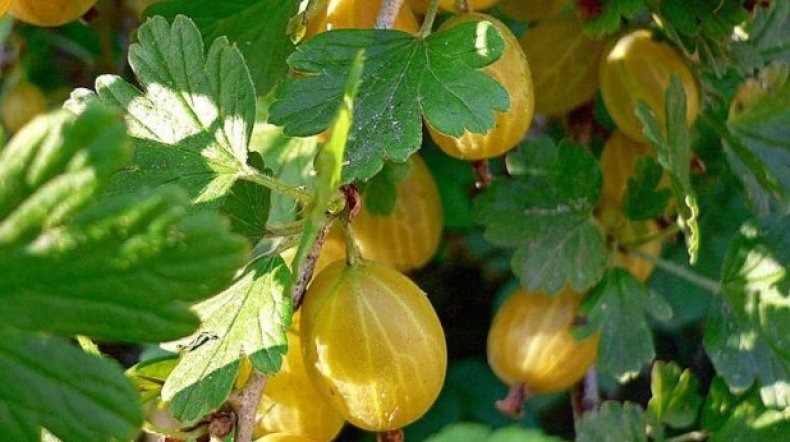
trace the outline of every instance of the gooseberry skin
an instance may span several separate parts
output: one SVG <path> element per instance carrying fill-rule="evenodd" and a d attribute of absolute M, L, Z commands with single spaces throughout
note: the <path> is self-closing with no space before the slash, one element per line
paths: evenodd
<path fill-rule="evenodd" d="M 305 296 L 301 322 L 301 341 L 307 371 L 320 390 L 351 424 L 369 431 L 385 431 L 400 428 L 416 420 L 424 414 L 437 398 L 445 377 L 447 356 L 443 329 L 425 293 L 404 275 L 384 264 L 366 261 L 350 266 L 339 260 L 328 267 L 315 278 Z"/>
<path fill-rule="evenodd" d="M 0 0 L 0 16 L 4 15 L 8 10 L 10 6 L 11 2 L 11 0 Z"/>
<path fill-rule="evenodd" d="M 346 421 L 334 408 L 331 403 L 322 396 L 310 378 L 305 366 L 302 354 L 302 347 L 299 335 L 299 313 L 294 315 L 292 327 L 287 331 L 288 349 L 279 372 L 268 377 L 267 382 L 260 400 L 255 425 L 255 436 L 262 436 L 267 434 L 288 432 L 318 441 L 329 441 L 336 437 Z"/>
<path fill-rule="evenodd" d="M 314 439 L 303 435 L 288 433 L 272 433 L 255 440 L 255 442 L 320 442 Z"/>
<path fill-rule="evenodd" d="M 699 95 L 696 81 L 691 71 L 679 53 L 670 44 L 652 40 L 649 30 L 637 30 L 620 38 L 609 53 L 602 60 L 599 73 L 601 94 L 606 108 L 620 130 L 635 141 L 646 142 L 642 124 L 635 114 L 637 102 L 642 101 L 651 109 L 663 130 L 666 122 L 665 92 L 670 83 L 671 76 L 675 74 L 679 76 L 686 95 L 686 120 L 688 127 L 692 126 L 699 112 Z"/>
<path fill-rule="evenodd" d="M 471 21 L 489 21 L 495 26 L 504 40 L 504 50 L 500 58 L 481 70 L 496 80 L 510 95 L 510 109 L 504 112 L 497 112 L 494 127 L 484 134 L 465 131 L 460 137 L 452 137 L 441 133 L 428 122 L 427 127 L 431 137 L 441 150 L 451 156 L 464 160 L 481 160 L 498 156 L 513 148 L 523 137 L 531 124 L 534 111 L 534 96 L 530 70 L 527 59 L 516 38 L 503 23 L 488 15 L 476 13 L 469 13 L 456 16 L 443 24 L 440 29 L 447 29 Z"/>
<path fill-rule="evenodd" d="M 441 238 L 443 223 L 443 216 L 440 195 L 436 184 L 424 160 L 418 155 L 413 155 L 410 159 L 410 167 L 407 177 L 397 184 L 397 198 L 395 207 L 392 213 L 385 215 L 372 214 L 363 203 L 362 209 L 353 220 L 351 225 L 354 239 L 364 258 L 389 264 L 401 271 L 407 271 L 421 267 L 431 259 L 438 249 Z"/>
<path fill-rule="evenodd" d="M 577 309 L 584 295 L 566 289 L 555 295 L 518 289 L 507 298 L 496 314 L 489 331 L 487 343 L 487 358 L 490 366 L 499 379 L 511 386 L 521 383 L 532 393 L 549 393 L 565 390 L 581 379 L 596 359 L 600 335 L 596 334 L 581 341 L 572 338 L 571 329 Z"/>
<path fill-rule="evenodd" d="M 601 152 L 600 163 L 603 179 L 603 183 L 601 195 L 601 206 L 621 208 L 629 180 L 635 177 L 637 161 L 646 156 L 656 157 L 655 149 L 646 144 L 632 140 L 619 130 L 615 130 L 606 141 Z"/>
<path fill-rule="evenodd" d="M 598 88 L 598 75 L 600 60 L 604 53 L 606 45 L 605 40 L 594 39 L 585 34 L 582 24 L 573 13 L 567 13 L 540 22 L 528 29 L 518 40 L 529 62 L 535 97 L 535 113 L 554 116 L 564 114 L 593 99 Z"/>
<path fill-rule="evenodd" d="M 95 4 L 97 0 L 16 0 L 11 3 L 8 11 L 11 15 L 20 20 L 35 25 L 45 27 L 50 27 L 59 26 L 80 18 L 83 15 Z"/>
<path fill-rule="evenodd" d="M 9 132 L 13 133 L 17 132 L 36 116 L 47 110 L 47 99 L 43 92 L 36 85 L 24 80 L 10 87 L 4 96 L 0 108 L 2 115 L 2 123 Z"/>
<path fill-rule="evenodd" d="M 470 9 L 474 11 L 481 10 L 485 10 L 490 8 L 496 5 L 500 0 L 468 0 L 468 5 Z M 440 8 L 448 11 L 459 12 L 464 12 L 457 7 L 457 0 L 440 0 Z"/>
<path fill-rule="evenodd" d="M 305 37 L 309 37 L 331 29 L 355 28 L 368 29 L 375 27 L 376 20 L 381 4 L 381 0 L 330 0 L 325 11 L 321 12 L 308 23 Z M 410 8 L 404 5 L 399 11 L 391 29 L 399 30 L 413 34 L 417 34 L 420 26 Z"/>

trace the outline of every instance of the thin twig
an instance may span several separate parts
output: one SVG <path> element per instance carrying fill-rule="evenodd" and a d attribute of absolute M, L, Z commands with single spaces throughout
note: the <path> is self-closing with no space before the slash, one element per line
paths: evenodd
<path fill-rule="evenodd" d="M 682 279 L 715 295 L 719 293 L 721 289 L 720 284 L 714 280 L 687 269 L 679 265 L 661 258 L 649 255 L 637 249 L 630 249 L 629 252 L 635 256 L 654 263 L 657 267 Z"/>
<path fill-rule="evenodd" d="M 234 442 L 251 442 L 253 436 L 253 432 L 258 405 L 267 379 L 265 375 L 253 368 L 253 372 L 245 385 L 239 390 L 234 391 L 228 400 L 228 402 L 235 411 L 237 416 L 236 433 L 235 432 Z"/>
<path fill-rule="evenodd" d="M 299 271 L 298 277 L 291 294 L 293 302 L 294 310 L 298 309 L 301 304 L 308 284 L 312 279 L 315 267 L 317 261 L 330 228 L 330 224 L 326 224 L 319 232 L 310 251 L 304 261 Z"/>
<path fill-rule="evenodd" d="M 383 0 L 376 21 L 375 27 L 378 29 L 391 29 L 404 2 L 404 0 Z"/>
<path fill-rule="evenodd" d="M 530 397 L 531 393 L 523 383 L 517 383 L 510 387 L 508 394 L 504 399 L 496 401 L 495 405 L 498 410 L 503 413 L 514 418 L 521 418 L 523 411 L 523 402 Z"/>

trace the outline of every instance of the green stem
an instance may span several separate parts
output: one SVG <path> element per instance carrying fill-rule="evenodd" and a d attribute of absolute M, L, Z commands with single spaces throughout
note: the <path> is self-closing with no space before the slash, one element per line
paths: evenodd
<path fill-rule="evenodd" d="M 419 34 L 419 38 L 426 38 L 431 32 L 438 10 L 439 4 L 439 0 L 431 0 L 427 8 L 426 12 Z"/>
<path fill-rule="evenodd" d="M 715 295 L 719 293 L 721 288 L 720 284 L 714 280 L 687 269 L 670 261 L 665 260 L 659 257 L 654 257 L 642 252 L 638 249 L 631 249 L 630 253 L 640 258 L 654 263 L 657 267 L 707 291 Z"/>
<path fill-rule="evenodd" d="M 683 434 L 667 439 L 667 442 L 691 442 L 702 441 L 706 440 L 709 436 L 706 432 L 702 431 L 695 431 Z"/>
<path fill-rule="evenodd" d="M 246 167 L 243 172 L 239 175 L 240 179 L 263 186 L 292 198 L 304 206 L 311 204 L 313 200 L 313 196 L 309 193 L 303 190 L 294 187 L 273 177 L 266 175 L 251 167 Z"/>

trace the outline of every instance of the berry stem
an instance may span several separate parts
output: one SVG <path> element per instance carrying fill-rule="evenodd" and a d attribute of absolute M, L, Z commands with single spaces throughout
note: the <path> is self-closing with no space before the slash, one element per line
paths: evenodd
<path fill-rule="evenodd" d="M 437 13 L 439 4 L 439 0 L 431 0 L 427 8 L 425 16 L 419 32 L 419 37 L 424 38 L 430 35 Z"/>
<path fill-rule="evenodd" d="M 523 413 L 523 404 L 531 395 L 531 393 L 524 383 L 517 383 L 510 387 L 507 395 L 504 399 L 496 401 L 495 406 L 501 412 L 516 419 L 521 418 Z"/>
<path fill-rule="evenodd" d="M 488 187 L 493 180 L 493 176 L 490 170 L 489 164 L 488 160 L 479 160 L 471 162 L 472 164 L 475 176 L 475 185 L 476 189 L 482 189 Z"/>
<path fill-rule="evenodd" d="M 346 207 L 342 214 L 342 224 L 345 237 L 347 253 L 346 254 L 347 264 L 352 267 L 356 266 L 363 261 L 362 255 L 353 238 L 351 226 L 354 217 L 358 214 L 361 209 L 362 203 L 362 197 L 355 185 L 346 185 L 341 188 L 346 198 Z"/>
<path fill-rule="evenodd" d="M 396 429 L 394 430 L 390 430 L 383 432 L 377 433 L 377 442 L 401 442 L 405 439 L 403 431 L 400 429 Z"/>
<path fill-rule="evenodd" d="M 382 3 L 377 16 L 375 27 L 378 29 L 391 29 L 393 26 L 397 16 L 404 3 L 404 0 L 384 0 Z"/>

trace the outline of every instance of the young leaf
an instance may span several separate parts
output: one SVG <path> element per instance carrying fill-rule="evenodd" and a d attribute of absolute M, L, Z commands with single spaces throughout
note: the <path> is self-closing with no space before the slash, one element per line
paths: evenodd
<path fill-rule="evenodd" d="M 645 157 L 637 161 L 635 178 L 629 179 L 627 188 L 623 200 L 623 210 L 627 217 L 632 220 L 643 221 L 655 218 L 663 212 L 671 195 L 671 190 L 659 187 L 663 173 L 663 169 L 652 157 Z"/>
<path fill-rule="evenodd" d="M 364 51 L 365 65 L 354 110 L 354 122 L 346 151 L 343 181 L 365 180 L 378 173 L 386 159 L 403 163 L 421 145 L 421 114 L 440 132 L 451 135 L 461 135 L 465 129 L 479 134 L 493 127 L 496 111 L 507 111 L 509 101 L 506 91 L 491 77 L 477 70 L 500 58 L 504 44 L 497 30 L 491 25 L 465 23 L 448 30 L 434 33 L 423 40 L 400 31 L 386 30 L 356 30 L 340 29 L 319 34 L 301 45 L 288 60 L 291 69 L 300 74 L 286 80 L 276 91 L 277 100 L 271 106 L 271 122 L 284 126 L 286 134 L 300 136 L 318 134 L 328 127 L 341 100 L 350 65 L 360 49 Z"/>
<path fill-rule="evenodd" d="M 247 148 L 255 115 L 255 95 L 251 79 L 240 53 L 226 38 L 216 38 L 206 54 L 200 34 L 194 23 L 184 16 L 177 16 L 170 26 L 161 16 L 150 19 L 137 30 L 138 42 L 131 45 L 129 51 L 129 63 L 145 91 L 141 91 L 117 76 L 104 74 L 96 80 L 96 92 L 101 101 L 125 112 L 136 153 L 132 161 L 116 176 L 109 191 L 113 193 L 145 192 L 149 189 L 168 183 L 176 183 L 188 191 L 194 202 L 218 207 L 238 178 L 247 172 Z M 69 106 L 79 107 L 75 99 Z"/>
<path fill-rule="evenodd" d="M 508 157 L 508 169 L 515 177 L 511 179 L 496 178 L 488 189 L 475 200 L 474 209 L 477 220 L 486 226 L 485 236 L 492 243 L 506 247 L 518 246 L 510 265 L 525 287 L 531 290 L 556 293 L 568 283 L 574 290 L 583 291 L 599 281 L 607 261 L 603 236 L 592 216 L 592 210 L 599 197 L 602 181 L 601 174 L 594 157 L 587 150 L 568 142 L 562 142 L 558 147 L 549 141 L 522 144 L 517 152 Z"/>
<path fill-rule="evenodd" d="M 271 260 L 257 260 L 224 292 L 195 306 L 196 311 L 202 320 L 202 324 L 192 349 L 184 354 L 162 388 L 162 398 L 170 403 L 170 409 L 174 416 L 187 425 L 194 423 L 221 406 L 230 394 L 243 356 L 249 357 L 254 366 L 263 373 L 274 373 L 279 370 L 282 356 L 287 349 L 286 331 L 289 326 L 292 312 L 290 297 L 285 288 L 290 273 L 281 258 L 277 257 Z"/>
<path fill-rule="evenodd" d="M 786 350 L 790 345 L 790 280 L 787 252 L 790 248 L 790 237 L 787 233 L 788 216 L 773 215 L 757 223 L 745 223 L 728 251 L 722 273 L 722 295 L 712 310 L 704 337 L 705 348 L 719 374 L 734 391 L 744 391 L 757 381 L 763 402 L 770 407 L 790 408 L 790 356 Z"/>
<path fill-rule="evenodd" d="M 606 274 L 603 279 L 588 295 L 578 311 L 587 317 L 588 323 L 577 331 L 583 334 L 590 334 L 595 330 L 601 330 L 601 337 L 596 366 L 603 373 L 610 374 L 622 382 L 634 377 L 639 373 L 644 365 L 649 363 L 655 356 L 655 351 L 650 330 L 645 319 L 645 313 L 649 294 L 646 288 L 635 279 L 628 270 L 616 266 Z"/>
<path fill-rule="evenodd" d="M 724 140 L 728 160 L 744 184 L 749 201 L 758 214 L 765 214 L 774 207 L 786 212 L 790 207 L 790 136 L 787 122 L 790 117 L 790 65 L 774 64 L 762 71 L 757 79 L 748 80 L 739 91 L 731 106 L 727 124 L 727 135 Z M 769 199 L 770 203 L 760 204 L 760 202 Z"/>
<path fill-rule="evenodd" d="M 39 441 L 43 427 L 64 442 L 75 442 L 109 440 L 132 440 L 137 433 L 143 418 L 137 395 L 118 364 L 110 360 L 89 355 L 79 350 L 64 339 L 47 336 L 37 333 L 19 331 L 3 326 L 0 330 L 0 371 L 4 375 L 0 387 L 0 431 L 6 441 Z"/>
<path fill-rule="evenodd" d="M 139 396 L 139 402 L 144 403 L 159 396 L 162 388 L 167 378 L 179 362 L 179 358 L 177 354 L 166 354 L 161 356 L 142 361 L 138 363 L 126 370 L 125 374 L 128 379 L 132 381 L 138 392 Z"/>
<path fill-rule="evenodd" d="M 651 384 L 652 396 L 648 404 L 647 411 L 659 422 L 664 423 L 674 428 L 683 428 L 695 423 L 703 398 L 698 394 L 699 382 L 689 370 L 682 370 L 673 362 L 668 364 L 658 360 L 654 365 L 651 375 Z"/>
<path fill-rule="evenodd" d="M 740 441 L 761 442 L 775 442 L 784 439 L 786 435 L 790 433 L 790 421 L 785 410 L 767 409 L 760 399 L 757 389 L 753 388 L 741 395 L 737 396 L 731 393 L 723 378 L 716 377 L 712 382 L 703 408 L 701 427 L 711 434 L 710 441 L 715 442 Z"/>
<path fill-rule="evenodd" d="M 665 93 L 666 111 L 666 127 L 662 128 L 654 115 L 648 106 L 642 102 L 637 103 L 636 115 L 644 125 L 644 133 L 652 145 L 657 149 L 659 162 L 669 175 L 675 200 L 678 204 L 678 224 L 685 234 L 690 263 L 695 264 L 698 257 L 700 234 L 697 218 L 699 211 L 696 195 L 691 185 L 690 174 L 691 146 L 689 129 L 686 124 L 686 98 L 684 89 L 678 76 L 673 75 L 670 84 Z"/>
<path fill-rule="evenodd" d="M 648 441 L 646 434 L 647 418 L 644 412 L 638 405 L 628 402 L 623 403 L 612 401 L 605 401 L 599 410 L 585 413 L 582 418 L 576 425 L 576 442 L 622 441 L 637 442 Z"/>
<path fill-rule="evenodd" d="M 237 46 L 245 59 L 258 93 L 264 95 L 287 74 L 285 59 L 295 49 L 286 32 L 287 25 L 291 16 L 296 12 L 299 0 L 244 0 L 226 1 L 204 0 L 176 0 L 178 1 L 159 2 L 146 9 L 145 15 L 149 17 L 160 15 L 172 22 L 180 13 L 189 16 L 200 30 L 205 40 L 210 41 L 224 37 Z"/>

